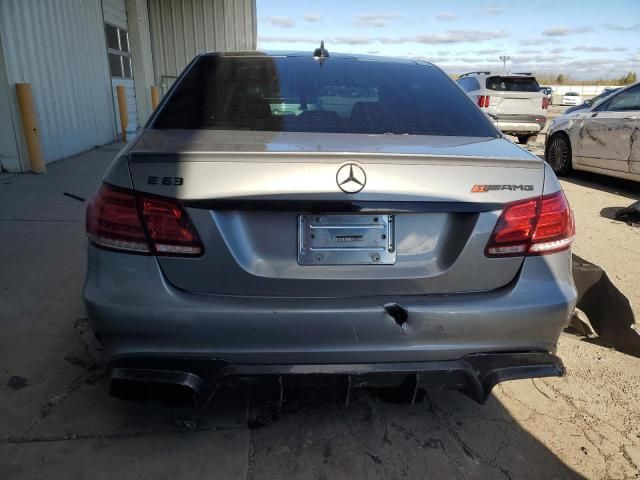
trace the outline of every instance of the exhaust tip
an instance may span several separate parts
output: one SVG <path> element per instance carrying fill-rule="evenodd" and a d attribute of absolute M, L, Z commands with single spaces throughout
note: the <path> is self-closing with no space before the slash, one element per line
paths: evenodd
<path fill-rule="evenodd" d="M 205 382 L 198 376 L 189 372 L 162 370 L 117 368 L 111 370 L 110 381 L 110 395 L 124 400 L 146 402 L 162 399 L 162 403 L 179 406 L 194 405 L 198 403 L 199 394 Z"/>

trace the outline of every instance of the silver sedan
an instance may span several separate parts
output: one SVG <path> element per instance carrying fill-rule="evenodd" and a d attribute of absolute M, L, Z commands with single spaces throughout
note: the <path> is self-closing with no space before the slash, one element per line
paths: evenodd
<path fill-rule="evenodd" d="M 640 181 L 640 105 L 640 83 L 636 83 L 617 92 L 601 100 L 588 109 L 564 115 L 553 120 L 548 131 L 545 158 L 556 174 L 566 175 L 573 169 L 593 172 L 631 180 Z"/>
<path fill-rule="evenodd" d="M 477 106 L 437 66 L 421 61 L 329 54 L 321 48 L 312 55 L 308 52 L 203 54 L 188 66 L 139 135 L 116 156 L 87 212 L 88 264 L 84 298 L 95 335 L 101 343 L 113 386 L 125 384 L 176 385 L 206 402 L 224 382 L 238 383 L 256 377 L 271 379 L 282 389 L 296 375 L 329 376 L 347 385 L 410 385 L 417 388 L 456 388 L 483 402 L 498 381 L 563 374 L 564 366 L 555 354 L 557 341 L 575 305 L 576 293 L 570 269 L 574 225 L 572 213 L 555 175 L 543 161 L 504 138 Z"/>

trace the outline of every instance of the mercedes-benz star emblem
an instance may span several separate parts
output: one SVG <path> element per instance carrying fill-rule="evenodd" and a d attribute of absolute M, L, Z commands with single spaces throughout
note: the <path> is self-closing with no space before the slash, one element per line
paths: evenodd
<path fill-rule="evenodd" d="M 348 163 L 341 166 L 337 171 L 336 178 L 337 183 L 340 189 L 346 193 L 353 194 L 362 190 L 366 183 L 366 175 L 364 170 L 357 163 Z"/>

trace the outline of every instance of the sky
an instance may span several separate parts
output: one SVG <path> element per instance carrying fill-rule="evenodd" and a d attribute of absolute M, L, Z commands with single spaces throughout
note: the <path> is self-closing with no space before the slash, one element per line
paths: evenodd
<path fill-rule="evenodd" d="M 257 0 L 258 26 L 258 50 L 307 50 L 311 53 L 324 39 L 327 51 L 416 58 L 430 61 L 452 75 L 477 70 L 502 71 L 501 55 L 511 56 L 506 71 L 517 72 L 530 71 L 539 74 L 563 74 L 575 79 L 614 79 L 631 71 L 640 73 L 640 0 L 569 0 L 559 1 L 537 0 L 483 1 L 461 0 L 456 1 L 374 0 Z"/>

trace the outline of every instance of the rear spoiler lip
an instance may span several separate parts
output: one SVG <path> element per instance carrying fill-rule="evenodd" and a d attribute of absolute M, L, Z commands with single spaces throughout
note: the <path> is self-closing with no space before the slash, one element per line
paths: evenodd
<path fill-rule="evenodd" d="M 445 154 L 352 152 L 277 151 L 196 151 L 171 151 L 130 151 L 128 155 L 130 163 L 197 162 L 222 162 L 239 161 L 251 163 L 273 162 L 280 163 L 297 163 L 301 161 L 320 163 L 330 161 L 338 164 L 350 161 L 359 161 L 363 163 L 389 163 L 406 164 L 447 165 L 454 161 L 456 166 L 485 166 L 505 168 L 520 168 L 541 169 L 544 163 L 540 158 L 531 154 L 531 157 L 504 157 Z"/>
<path fill-rule="evenodd" d="M 182 200 L 182 206 L 189 208 L 212 210 L 259 211 L 288 211 L 316 213 L 373 213 L 388 214 L 411 213 L 481 213 L 502 210 L 504 204 L 495 202 L 437 201 L 399 201 L 315 200 L 253 198 L 226 198 L 218 199 Z"/>

